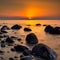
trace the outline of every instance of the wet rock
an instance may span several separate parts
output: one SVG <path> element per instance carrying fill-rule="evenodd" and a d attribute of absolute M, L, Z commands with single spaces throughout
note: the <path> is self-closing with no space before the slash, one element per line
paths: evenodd
<path fill-rule="evenodd" d="M 9 58 L 9 60 L 15 60 L 13 58 Z"/>
<path fill-rule="evenodd" d="M 21 41 L 21 38 L 19 38 L 16 40 Z"/>
<path fill-rule="evenodd" d="M 38 42 L 38 40 L 35 34 L 33 33 L 31 33 L 26 36 L 26 40 L 27 44 L 37 44 Z"/>
<path fill-rule="evenodd" d="M 55 52 L 49 47 L 44 44 L 38 44 L 34 47 L 33 47 L 32 51 L 32 55 L 37 56 L 35 57 L 41 58 L 45 60 L 54 60 L 58 57 L 57 56 L 56 52 Z"/>
<path fill-rule="evenodd" d="M 24 31 L 28 31 L 26 32 L 33 31 L 29 28 L 24 28 Z"/>
<path fill-rule="evenodd" d="M 4 53 L 5 52 L 0 50 L 0 55 L 3 55 Z"/>
<path fill-rule="evenodd" d="M 7 31 L 3 30 L 0 31 L 3 33 L 9 33 Z"/>
<path fill-rule="evenodd" d="M 26 50 L 30 50 L 26 47 L 21 45 L 16 45 L 15 47 L 14 45 L 14 50 L 17 52 L 22 52 Z"/>
<path fill-rule="evenodd" d="M 1 47 L 5 47 L 5 41 L 1 41 Z"/>
<path fill-rule="evenodd" d="M 23 27 L 17 24 L 13 26 L 10 28 L 14 30 L 18 30 Z"/>
<path fill-rule="evenodd" d="M 40 26 L 42 25 L 38 23 L 37 25 L 36 23 L 36 26 Z"/>
<path fill-rule="evenodd" d="M 25 57 L 21 57 L 20 60 L 32 60 L 32 57 L 30 56 L 23 56 Z"/>
<path fill-rule="evenodd" d="M 2 27 L 1 30 L 10 30 L 10 28 L 5 25 L 5 26 Z"/>
<path fill-rule="evenodd" d="M 52 26 L 48 25 L 47 27 L 46 25 L 45 32 L 52 34 L 58 34 L 56 35 L 60 34 L 60 27 L 57 27 L 53 28 Z"/>
<path fill-rule="evenodd" d="M 9 45 L 10 44 L 14 43 L 13 38 L 12 40 L 9 36 L 7 39 L 6 37 L 6 41 Z"/>

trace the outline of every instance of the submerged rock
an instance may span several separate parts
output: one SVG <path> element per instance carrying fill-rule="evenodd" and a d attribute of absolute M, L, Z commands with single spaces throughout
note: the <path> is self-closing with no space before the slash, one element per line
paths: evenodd
<path fill-rule="evenodd" d="M 57 56 L 56 52 L 55 52 L 49 47 L 43 44 L 38 44 L 34 47 L 33 47 L 32 51 L 32 55 L 37 56 L 35 57 L 41 58 L 45 60 L 54 60 L 58 57 Z"/>
<path fill-rule="evenodd" d="M 48 25 L 47 27 L 46 25 L 45 32 L 52 34 L 58 34 L 56 35 L 60 34 L 60 27 L 57 27 L 53 28 L 52 26 Z"/>
<path fill-rule="evenodd" d="M 16 45 L 16 47 L 15 45 L 13 49 L 17 52 L 24 52 L 26 50 L 30 50 L 26 47 L 21 45 Z"/>
<path fill-rule="evenodd" d="M 38 40 L 35 34 L 33 33 L 31 33 L 26 36 L 26 40 L 27 44 L 37 44 L 38 42 Z"/>
<path fill-rule="evenodd" d="M 26 32 L 33 31 L 29 28 L 24 28 L 24 31 L 28 31 Z"/>
<path fill-rule="evenodd" d="M 23 27 L 17 24 L 13 26 L 10 28 L 14 30 L 18 30 Z"/>

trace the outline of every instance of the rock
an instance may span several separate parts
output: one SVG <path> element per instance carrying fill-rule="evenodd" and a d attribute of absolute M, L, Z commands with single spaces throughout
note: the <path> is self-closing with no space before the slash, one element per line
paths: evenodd
<path fill-rule="evenodd" d="M 20 60 L 32 60 L 32 57 L 30 56 L 24 56 L 26 57 L 21 57 Z"/>
<path fill-rule="evenodd" d="M 6 37 L 6 41 L 9 45 L 10 44 L 14 43 L 13 38 L 12 40 L 9 36 L 7 39 Z"/>
<path fill-rule="evenodd" d="M 15 60 L 13 58 L 9 58 L 9 60 Z"/>
<path fill-rule="evenodd" d="M 38 23 L 37 25 L 36 23 L 36 26 L 40 26 L 42 25 Z"/>
<path fill-rule="evenodd" d="M 5 26 L 2 27 L 1 30 L 10 30 L 10 28 L 5 25 Z"/>
<path fill-rule="evenodd" d="M 45 32 L 56 35 L 57 33 L 57 35 L 60 34 L 60 27 L 57 27 L 53 28 L 52 26 L 48 25 L 47 27 L 46 25 Z"/>
<path fill-rule="evenodd" d="M 14 30 L 18 30 L 23 27 L 17 24 L 13 26 L 10 28 Z"/>
<path fill-rule="evenodd" d="M 17 52 L 22 52 L 26 50 L 30 50 L 26 47 L 21 45 L 16 45 L 15 47 L 14 45 L 14 50 Z"/>
<path fill-rule="evenodd" d="M 4 53 L 5 52 L 0 50 L 0 55 L 3 55 Z"/>
<path fill-rule="evenodd" d="M 31 33 L 26 36 L 26 40 L 27 44 L 37 44 L 38 42 L 38 40 L 35 34 L 33 33 Z"/>
<path fill-rule="evenodd" d="M 54 60 L 58 57 L 57 56 L 56 52 L 55 52 L 49 47 L 44 44 L 37 44 L 37 45 L 33 47 L 32 51 L 32 55 L 37 56 L 35 57 L 41 58 L 45 60 Z"/>
<path fill-rule="evenodd" d="M 45 23 L 43 26 L 47 26 Z"/>
<path fill-rule="evenodd" d="M 48 25 L 47 27 L 46 25 L 45 32 L 51 33 L 50 32 L 54 30 L 52 26 Z"/>
<path fill-rule="evenodd" d="M 24 31 L 28 31 L 26 32 L 33 31 L 29 28 L 24 28 Z"/>
<path fill-rule="evenodd" d="M 5 41 L 1 41 L 1 47 L 5 47 Z"/>

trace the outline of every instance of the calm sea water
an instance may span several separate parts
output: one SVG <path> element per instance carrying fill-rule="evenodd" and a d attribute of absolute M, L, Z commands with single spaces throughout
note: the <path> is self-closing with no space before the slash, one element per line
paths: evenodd
<path fill-rule="evenodd" d="M 21 45 L 24 45 L 30 48 L 31 50 L 33 46 L 27 46 L 26 43 L 25 39 L 27 34 L 31 33 L 31 32 L 24 32 L 23 28 L 24 30 L 24 27 L 28 27 L 32 29 L 32 34 L 33 33 L 35 33 L 39 41 L 39 43 L 42 43 L 47 45 L 55 51 L 56 51 L 56 52 L 58 56 L 57 60 L 60 60 L 60 35 L 54 35 L 46 34 L 44 31 L 45 26 L 43 26 L 44 24 L 48 25 L 52 25 L 54 27 L 59 26 L 60 28 L 60 20 L 0 20 L 0 27 L 1 25 L 0 29 L 3 25 L 6 25 L 10 27 L 14 25 L 14 24 L 18 24 L 22 26 L 22 29 L 21 29 L 17 31 L 12 32 L 14 31 L 13 30 L 9 30 L 8 33 L 9 36 L 16 36 L 22 39 L 22 41 L 20 41 L 24 43 Z M 5 59 L 3 60 L 8 60 L 9 57 L 19 56 L 18 57 L 21 55 L 15 52 L 11 52 L 10 49 L 10 48 L 14 46 L 9 46 L 11 47 L 6 46 L 8 47 L 2 48 L 0 47 L 1 50 L 5 51 L 4 55 L 0 55 Z M 15 44 L 21 44 L 20 42 L 16 41 L 15 40 Z M 37 26 L 34 24 L 36 24 L 39 23 L 41 24 L 41 26 Z M 7 53 L 7 51 L 10 51 L 10 53 Z M 19 60 L 19 58 L 18 58 L 14 60 Z M 32 26 L 27 26 L 29 24 Z M 35 59 L 33 60 L 37 60 L 39 59 Z M 17 34 L 14 34 L 15 33 Z"/>

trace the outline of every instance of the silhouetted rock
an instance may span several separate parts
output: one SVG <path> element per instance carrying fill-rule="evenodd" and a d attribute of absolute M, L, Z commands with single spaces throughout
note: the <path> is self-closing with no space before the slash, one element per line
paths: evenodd
<path fill-rule="evenodd" d="M 15 60 L 13 58 L 9 58 L 9 60 Z"/>
<path fill-rule="evenodd" d="M 43 26 L 47 26 L 45 23 Z"/>
<path fill-rule="evenodd" d="M 27 44 L 37 44 L 38 42 L 38 40 L 35 34 L 33 33 L 31 33 L 26 36 L 26 40 Z"/>
<path fill-rule="evenodd" d="M 33 31 L 29 28 L 24 28 L 24 31 L 28 31 L 26 32 Z"/>
<path fill-rule="evenodd" d="M 30 56 L 23 56 L 25 57 L 21 57 L 20 60 L 32 60 L 32 57 Z"/>
<path fill-rule="evenodd" d="M 15 47 L 14 45 L 14 50 L 17 52 L 22 52 L 26 50 L 30 50 L 26 47 L 21 45 L 16 45 Z"/>
<path fill-rule="evenodd" d="M 41 26 L 41 24 L 36 24 L 36 26 Z"/>
<path fill-rule="evenodd" d="M 23 27 L 17 24 L 13 26 L 10 28 L 14 30 L 18 30 Z"/>
<path fill-rule="evenodd" d="M 49 47 L 43 44 L 39 44 L 37 45 L 34 47 L 33 47 L 32 51 L 32 55 L 37 56 L 35 57 L 41 58 L 45 60 L 54 60 L 58 57 L 57 56 L 56 52 L 55 52 Z"/>
<path fill-rule="evenodd" d="M 52 26 L 48 25 L 47 27 L 46 25 L 45 32 L 52 34 L 60 34 L 60 27 L 57 27 L 53 28 Z"/>
<path fill-rule="evenodd" d="M 10 44 L 14 43 L 13 38 L 12 40 L 9 36 L 7 39 L 6 37 L 6 41 L 9 45 Z"/>
<path fill-rule="evenodd" d="M 2 27 L 1 30 L 10 30 L 10 28 L 9 27 L 5 25 L 5 26 Z"/>

